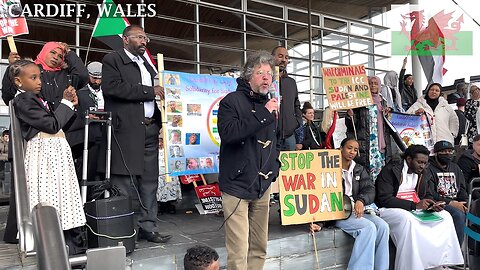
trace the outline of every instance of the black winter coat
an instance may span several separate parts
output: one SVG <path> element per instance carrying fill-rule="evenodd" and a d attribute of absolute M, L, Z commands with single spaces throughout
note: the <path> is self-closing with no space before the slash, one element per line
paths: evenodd
<path fill-rule="evenodd" d="M 473 178 L 480 177 L 479 170 L 479 168 L 480 160 L 476 159 L 473 155 L 473 151 L 474 150 L 470 149 L 465 151 L 461 157 L 459 158 L 457 163 L 463 173 L 467 190 L 469 194 L 470 192 L 470 183 Z M 476 199 L 480 198 L 480 192 L 476 192 L 472 194 L 472 196 L 475 200 Z"/>
<path fill-rule="evenodd" d="M 364 205 L 368 205 L 374 202 L 375 196 L 375 187 L 369 175 L 367 170 L 361 165 L 357 163 L 353 169 L 352 190 L 352 196 L 355 203 L 358 200 L 362 201 Z M 345 183 L 344 186 L 345 188 Z"/>
<path fill-rule="evenodd" d="M 281 137 L 282 139 L 287 138 L 294 134 L 295 129 L 297 129 L 303 122 L 302 118 L 302 114 L 298 97 L 298 91 L 296 83 L 294 79 L 288 76 L 284 76 L 280 78 L 280 93 L 281 97 L 280 110 L 280 123 Z"/>
<path fill-rule="evenodd" d="M 401 208 L 410 211 L 416 209 L 416 203 L 407 200 L 396 198 L 397 194 L 402 181 L 402 170 L 405 162 L 403 161 L 394 161 L 390 162 L 382 169 L 375 182 L 376 196 L 375 201 L 378 207 L 395 208 Z M 420 199 L 432 198 L 432 193 L 429 189 L 428 184 L 428 179 L 424 179 L 423 174 L 418 177 L 416 189 L 417 194 Z"/>
<path fill-rule="evenodd" d="M 261 198 L 278 175 L 280 163 L 278 159 L 279 153 L 277 122 L 274 116 L 264 107 L 268 100 L 266 96 L 262 96 L 254 93 L 247 82 L 242 78 L 237 79 L 238 86 L 236 91 L 229 94 L 221 100 L 218 113 L 218 129 L 221 140 L 220 151 L 219 183 L 221 191 L 242 199 L 256 199 Z"/>
<path fill-rule="evenodd" d="M 466 190 L 464 176 L 460 167 L 456 164 L 452 162 L 448 164 L 446 169 L 441 168 L 436 161 L 434 156 L 431 156 L 429 162 L 429 164 L 425 171 L 425 175 L 426 179 L 429 179 L 429 189 L 432 193 L 433 199 L 436 201 L 444 201 L 448 204 L 450 201 L 455 200 L 465 202 L 468 200 L 468 195 Z M 453 172 L 455 175 L 457 190 L 457 194 L 455 198 L 451 198 L 443 196 L 438 192 L 439 178 L 438 174 L 443 172 Z"/>
<path fill-rule="evenodd" d="M 144 101 L 153 101 L 155 98 L 154 87 L 142 85 L 142 80 L 140 68 L 136 63 L 131 60 L 122 48 L 105 56 L 103 60 L 102 73 L 102 87 L 105 103 L 105 111 L 112 112 L 112 121 L 114 138 L 112 138 L 111 169 L 111 174 L 130 175 L 142 175 L 144 171 L 145 131 L 145 126 Z M 155 102 L 155 109 L 153 117 L 158 126 L 161 127 L 161 118 L 159 110 Z M 154 70 L 142 56 L 144 63 L 151 76 L 152 82 L 156 74 Z M 105 158 L 100 158 L 99 169 L 104 170 L 105 166 L 104 162 Z M 122 153 L 129 170 L 125 168 L 121 153 Z"/>
<path fill-rule="evenodd" d="M 404 81 L 405 69 L 401 69 L 401 71 L 399 75 L 399 91 L 401 95 L 402 101 L 402 105 L 405 111 L 406 111 L 418 100 L 417 91 L 415 88 L 413 84 L 412 87 L 407 87 L 404 83 Z"/>

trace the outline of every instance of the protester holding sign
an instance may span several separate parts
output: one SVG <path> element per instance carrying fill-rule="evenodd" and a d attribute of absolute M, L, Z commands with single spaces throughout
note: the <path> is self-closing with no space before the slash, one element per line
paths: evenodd
<path fill-rule="evenodd" d="M 220 155 L 219 182 L 223 200 L 225 223 L 225 236 L 226 248 L 228 253 L 227 266 L 229 270 L 243 269 L 261 270 L 264 266 L 266 255 L 268 235 L 268 228 L 270 183 L 277 178 L 280 163 L 278 161 L 279 149 L 277 145 L 278 125 L 276 119 L 276 112 L 278 108 L 278 102 L 275 98 L 269 99 L 267 95 L 274 77 L 275 64 L 271 55 L 266 52 L 256 52 L 249 56 L 243 70 L 241 77 L 237 79 L 238 86 L 236 91 L 228 94 L 220 102 L 218 113 L 218 129 L 221 140 Z"/>
<path fill-rule="evenodd" d="M 442 205 L 429 198 L 428 181 L 422 177 L 428 162 L 430 152 L 424 145 L 411 145 L 405 151 L 401 162 L 393 161 L 387 164 L 380 173 L 376 182 L 376 204 L 380 207 L 379 216 L 389 224 L 391 237 L 396 247 L 395 270 L 410 269 L 428 269 L 439 266 L 463 264 L 463 259 L 460 247 L 456 237 L 455 230 L 451 215 L 443 209 Z M 420 210 L 426 210 L 433 211 L 440 217 L 438 221 L 431 222 L 419 219 L 415 214 Z"/>
<path fill-rule="evenodd" d="M 419 115 L 425 112 L 428 116 L 428 120 L 431 126 L 433 137 L 433 143 L 444 140 L 454 144 L 454 139 L 458 132 L 459 126 L 459 121 L 455 112 L 445 99 L 441 96 L 442 86 L 437 83 L 432 83 L 427 89 L 427 93 L 419 98 L 407 111 L 407 113 L 412 114 L 414 113 Z"/>
<path fill-rule="evenodd" d="M 325 140 L 326 134 L 320 130 L 319 126 L 313 122 L 315 112 L 310 102 L 305 102 L 302 109 L 303 116 L 304 122 L 299 128 L 295 130 L 295 135 L 297 142 L 296 150 L 300 150 L 303 149 L 307 150 L 312 149 L 320 149 L 325 148 Z"/>
<path fill-rule="evenodd" d="M 347 116 L 344 121 L 347 127 L 347 137 L 357 138 L 360 145 L 360 152 L 356 159 L 357 162 L 368 169 L 372 180 L 374 181 L 384 164 L 389 161 L 392 157 L 391 149 L 390 130 L 387 126 L 384 120 L 384 115 L 390 111 L 390 108 L 386 106 L 386 102 L 379 93 L 380 79 L 376 77 L 368 77 L 368 81 L 374 105 L 362 107 L 347 111 Z"/>
<path fill-rule="evenodd" d="M 362 165 L 358 164 L 353 160 L 357 155 L 359 148 L 358 142 L 352 138 L 346 138 L 341 143 L 342 173 L 344 192 L 352 201 L 353 206 L 353 215 L 344 220 L 340 220 L 336 221 L 335 225 L 356 239 L 352 251 L 348 265 L 348 269 L 388 269 L 389 265 L 389 228 L 386 222 L 372 213 L 365 213 L 365 206 L 373 203 L 375 195 L 375 188 L 366 169 Z M 318 231 L 322 228 L 316 224 L 311 224 L 311 231 Z"/>

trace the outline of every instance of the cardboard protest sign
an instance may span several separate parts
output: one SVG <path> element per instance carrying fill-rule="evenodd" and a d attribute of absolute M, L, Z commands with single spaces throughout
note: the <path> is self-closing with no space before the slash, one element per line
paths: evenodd
<path fill-rule="evenodd" d="M 372 105 L 373 103 L 368 83 L 368 79 L 363 65 L 359 65 L 355 66 L 350 66 L 330 67 L 322 68 L 323 80 L 324 88 L 328 98 L 329 106 L 334 110 L 343 110 L 350 109 Z"/>
<path fill-rule="evenodd" d="M 3 0 L 0 4 L 1 5 L 0 12 L 1 16 L 0 17 L 0 37 L 15 36 L 29 33 L 26 20 L 22 13 L 22 8 L 19 0 L 11 0 L 7 1 Z"/>
<path fill-rule="evenodd" d="M 193 182 L 203 181 L 201 175 L 197 174 L 193 174 L 195 175 L 185 175 L 179 176 L 179 178 L 182 184 L 189 184 Z"/>
<path fill-rule="evenodd" d="M 278 180 L 279 182 L 282 225 L 309 223 L 313 221 L 331 220 L 344 219 L 345 215 L 343 207 L 343 196 L 341 162 L 341 155 L 339 150 L 309 150 L 305 151 L 295 151 L 281 152 L 280 155 L 281 166 Z"/>
<path fill-rule="evenodd" d="M 207 184 L 209 185 L 196 186 L 195 191 L 200 201 L 203 208 L 205 214 L 213 213 L 217 213 L 223 209 L 222 204 L 222 199 L 220 190 L 218 184 Z"/>

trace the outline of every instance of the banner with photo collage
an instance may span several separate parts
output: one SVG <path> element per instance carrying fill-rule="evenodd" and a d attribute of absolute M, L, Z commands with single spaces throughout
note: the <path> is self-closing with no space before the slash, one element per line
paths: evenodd
<path fill-rule="evenodd" d="M 164 71 L 165 105 L 166 109 L 165 113 L 167 120 L 167 137 L 164 141 L 167 148 L 168 171 L 171 176 L 218 173 L 218 162 L 220 139 L 217 127 L 217 116 L 220 100 L 227 94 L 236 90 L 237 84 L 235 78 L 207 75 L 193 74 L 169 71 Z"/>

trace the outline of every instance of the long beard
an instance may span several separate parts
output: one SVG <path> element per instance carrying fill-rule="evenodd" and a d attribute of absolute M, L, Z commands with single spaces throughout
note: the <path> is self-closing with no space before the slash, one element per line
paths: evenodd
<path fill-rule="evenodd" d="M 100 84 L 95 84 L 89 83 L 90 87 L 95 90 L 99 90 L 101 86 Z"/>

